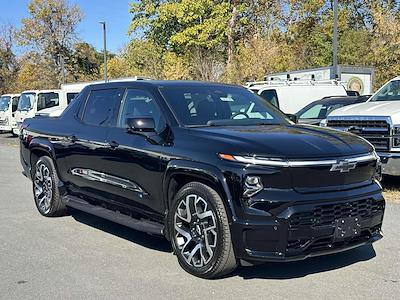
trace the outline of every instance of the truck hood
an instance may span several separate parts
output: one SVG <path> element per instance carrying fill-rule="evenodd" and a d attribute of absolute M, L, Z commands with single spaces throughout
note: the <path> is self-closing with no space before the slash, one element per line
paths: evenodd
<path fill-rule="evenodd" d="M 65 108 L 61 108 L 59 106 L 53 107 L 41 110 L 34 115 L 40 116 L 57 117 L 59 117 L 61 115 Z"/>
<path fill-rule="evenodd" d="M 192 129 L 190 133 L 196 145 L 204 145 L 200 148 L 207 147 L 211 151 L 224 152 L 228 154 L 255 155 L 282 158 L 306 158 L 337 157 L 364 154 L 373 151 L 373 147 L 363 139 L 355 135 L 335 130 L 307 125 L 268 125 L 266 126 L 250 126 L 210 127 Z"/>
<path fill-rule="evenodd" d="M 328 119 L 334 117 L 359 116 L 389 117 L 391 117 L 393 122 L 397 124 L 400 123 L 400 101 L 382 101 L 380 102 L 369 102 L 356 104 L 347 106 L 334 110 L 328 117 Z"/>

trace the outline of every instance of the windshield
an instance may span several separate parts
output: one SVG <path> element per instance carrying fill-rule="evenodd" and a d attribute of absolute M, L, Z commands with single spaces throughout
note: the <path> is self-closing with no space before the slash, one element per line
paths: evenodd
<path fill-rule="evenodd" d="M 9 96 L 4 96 L 0 98 L 0 111 L 4 111 L 8 110 L 10 102 L 11 97 Z"/>
<path fill-rule="evenodd" d="M 188 127 L 211 126 L 249 125 L 290 124 L 290 122 L 283 113 L 258 96 L 243 88 L 226 86 L 195 86 L 173 87 L 167 86 L 160 89 L 175 114 L 181 123 Z"/>
<path fill-rule="evenodd" d="M 22 111 L 23 110 L 29 110 L 33 108 L 33 104 L 35 100 L 36 93 L 23 93 L 22 95 L 21 93 L 20 99 L 18 103 L 18 110 Z"/>
<path fill-rule="evenodd" d="M 389 82 L 372 97 L 370 101 L 395 101 L 400 100 L 400 80 L 394 80 Z"/>
<path fill-rule="evenodd" d="M 349 105 L 353 103 L 348 102 L 350 103 L 344 104 L 346 103 L 328 104 L 320 104 L 322 103 L 312 104 L 307 106 L 301 110 L 295 115 L 297 115 L 299 119 L 324 119 L 334 110 L 342 107 L 348 104 Z"/>

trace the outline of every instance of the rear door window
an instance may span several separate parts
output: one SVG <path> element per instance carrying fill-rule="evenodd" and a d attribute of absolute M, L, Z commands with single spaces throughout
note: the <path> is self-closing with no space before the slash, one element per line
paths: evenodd
<path fill-rule="evenodd" d="M 98 126 L 113 126 L 115 122 L 117 113 L 117 109 L 121 100 L 122 91 L 119 89 L 104 89 L 102 90 L 92 90 L 87 100 L 82 120 L 86 124 Z"/>
<path fill-rule="evenodd" d="M 260 96 L 266 100 L 271 104 L 279 108 L 279 102 L 277 93 L 275 89 L 270 89 L 272 90 L 265 90 L 261 92 Z"/>

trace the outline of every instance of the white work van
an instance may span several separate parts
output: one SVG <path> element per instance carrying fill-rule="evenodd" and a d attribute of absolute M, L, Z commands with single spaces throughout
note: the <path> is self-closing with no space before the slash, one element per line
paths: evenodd
<path fill-rule="evenodd" d="M 13 126 L 12 131 L 14 135 L 18 135 L 20 126 L 25 119 L 34 117 L 38 113 L 42 113 L 48 110 L 66 109 L 65 108 L 83 88 L 81 85 L 71 86 L 67 85 L 61 89 L 47 90 L 34 90 L 24 91 L 21 96 L 15 116 L 16 124 Z"/>
<path fill-rule="evenodd" d="M 330 96 L 347 96 L 346 90 L 342 84 L 336 80 L 316 81 L 308 80 L 286 81 L 270 80 L 272 81 L 250 82 L 246 83 L 247 88 L 262 97 L 285 113 L 290 114 L 295 114 L 307 105 L 317 100 Z"/>
<path fill-rule="evenodd" d="M 76 83 L 72 84 L 64 84 L 61 86 L 61 90 L 58 90 L 59 98 L 59 105 L 49 106 L 43 109 L 38 110 L 35 114 L 35 116 L 59 116 L 69 104 L 80 92 L 87 84 L 88 83 Z"/>
<path fill-rule="evenodd" d="M 17 109 L 19 100 L 20 94 L 6 94 L 1 96 L 0 101 L 0 131 L 5 132 L 11 132 L 13 124 L 15 124 L 14 114 Z"/>

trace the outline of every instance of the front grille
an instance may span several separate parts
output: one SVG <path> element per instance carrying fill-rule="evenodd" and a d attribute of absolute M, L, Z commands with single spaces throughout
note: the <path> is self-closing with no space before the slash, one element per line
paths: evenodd
<path fill-rule="evenodd" d="M 386 120 L 347 120 L 345 119 L 341 120 L 331 119 L 333 120 L 328 120 L 328 125 L 329 127 L 340 128 L 349 128 L 353 127 L 356 128 L 360 128 L 363 130 L 374 131 L 385 132 L 390 133 L 390 126 Z"/>
<path fill-rule="evenodd" d="M 328 121 L 327 127 L 330 127 L 351 132 L 357 134 L 361 136 L 367 140 L 374 146 L 376 150 L 381 151 L 390 151 L 391 135 L 391 128 L 389 123 L 385 120 L 360 120 L 338 119 L 333 119 Z"/>
<path fill-rule="evenodd" d="M 374 146 L 376 150 L 381 150 L 379 151 L 385 150 L 389 150 L 390 146 L 390 137 L 369 137 L 371 136 L 361 134 L 361 136 L 367 140 Z"/>
<path fill-rule="evenodd" d="M 8 121 L 4 120 L 0 120 L 0 125 L 8 125 Z"/>
<path fill-rule="evenodd" d="M 313 211 L 296 213 L 291 216 L 289 225 L 292 230 L 304 226 L 310 226 L 314 227 L 319 226 L 334 225 L 335 220 L 348 217 L 354 217 L 369 218 L 384 211 L 384 201 L 375 201 L 372 199 L 365 199 L 356 201 L 332 204 L 320 205 L 315 207 Z"/>

